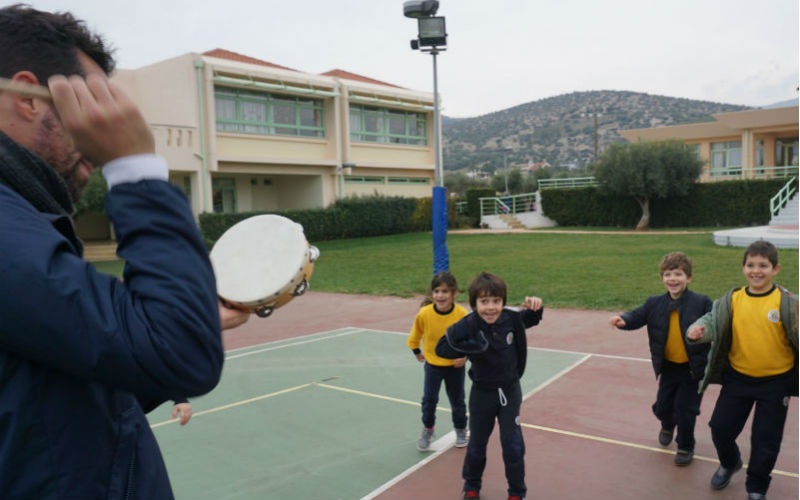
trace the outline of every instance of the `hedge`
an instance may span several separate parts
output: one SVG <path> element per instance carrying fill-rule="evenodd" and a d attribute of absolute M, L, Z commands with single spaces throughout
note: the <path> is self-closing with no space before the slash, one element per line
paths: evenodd
<path fill-rule="evenodd" d="M 770 179 L 766 180 L 735 180 L 693 185 L 684 197 L 656 198 L 650 201 L 650 227 L 744 226 L 765 225 L 770 221 L 769 201 L 786 183 L 787 179 Z M 641 216 L 641 210 L 637 202 L 631 197 L 619 197 L 605 194 L 596 186 L 582 188 L 542 190 L 542 207 L 545 214 L 562 226 L 603 226 L 634 227 Z"/>
<path fill-rule="evenodd" d="M 288 210 L 232 213 L 204 213 L 199 216 L 200 228 L 206 243 L 210 249 L 227 228 L 242 220 L 252 216 L 270 213 L 287 217 L 303 226 L 306 238 L 310 242 L 336 239 L 374 236 L 430 230 L 430 199 L 420 199 L 400 197 L 370 196 L 369 197 L 349 198 L 340 200 L 330 207 L 322 209 Z M 427 224 L 423 215 L 427 203 Z M 455 217 L 455 206 L 448 209 Z"/>

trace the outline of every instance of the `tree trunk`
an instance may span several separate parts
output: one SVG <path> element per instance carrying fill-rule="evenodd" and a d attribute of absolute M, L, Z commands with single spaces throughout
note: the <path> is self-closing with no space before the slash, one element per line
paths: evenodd
<path fill-rule="evenodd" d="M 635 228 L 635 230 L 642 230 L 647 228 L 649 224 L 650 216 L 649 202 L 649 198 L 646 197 L 641 199 L 637 197 L 636 200 L 639 204 L 642 211 L 642 215 L 640 219 Z"/>

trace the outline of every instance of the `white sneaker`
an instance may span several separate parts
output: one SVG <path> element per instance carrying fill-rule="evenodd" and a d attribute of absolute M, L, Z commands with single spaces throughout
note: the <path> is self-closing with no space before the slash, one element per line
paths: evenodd
<path fill-rule="evenodd" d="M 430 445 L 434 432 L 434 428 L 429 428 L 423 427 L 422 433 L 421 433 L 420 437 L 417 442 L 417 449 L 420 451 L 426 451 L 429 449 Z"/>
<path fill-rule="evenodd" d="M 455 447 L 460 448 L 466 447 L 468 444 L 468 437 L 466 428 L 460 429 L 456 428 L 455 431 L 456 436 Z"/>

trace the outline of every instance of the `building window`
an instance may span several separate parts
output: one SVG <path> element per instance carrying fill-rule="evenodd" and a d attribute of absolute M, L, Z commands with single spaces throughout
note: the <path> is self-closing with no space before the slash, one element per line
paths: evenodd
<path fill-rule="evenodd" d="M 736 176 L 741 175 L 742 157 L 742 148 L 741 141 L 730 141 L 726 142 L 721 142 L 711 143 L 710 147 L 711 151 L 711 172 L 712 176 Z"/>
<path fill-rule="evenodd" d="M 782 138 L 777 140 L 776 141 L 776 166 L 798 166 L 798 138 Z"/>
<path fill-rule="evenodd" d="M 359 184 L 384 184 L 384 177 L 380 176 L 345 176 L 344 179 L 346 183 Z"/>
<path fill-rule="evenodd" d="M 276 135 L 310 137 L 325 137 L 323 107 L 323 100 L 274 94 L 255 91 L 223 87 L 215 87 L 216 130 L 267 135 Z"/>
<path fill-rule="evenodd" d="M 355 142 L 370 142 L 396 144 L 427 145 L 427 120 L 425 114 L 378 107 L 350 104 L 350 118 L 351 140 Z"/>
<path fill-rule="evenodd" d="M 216 213 L 226 212 L 227 213 L 236 213 L 236 190 L 235 179 L 231 178 L 212 178 L 212 188 L 213 210 Z"/>
<path fill-rule="evenodd" d="M 387 181 L 389 185 L 390 184 L 406 184 L 429 185 L 430 183 L 430 179 L 425 177 L 388 177 Z"/>

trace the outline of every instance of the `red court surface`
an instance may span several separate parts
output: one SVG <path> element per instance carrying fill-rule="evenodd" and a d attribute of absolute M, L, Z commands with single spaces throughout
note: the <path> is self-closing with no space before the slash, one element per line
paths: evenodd
<path fill-rule="evenodd" d="M 713 491 L 708 482 L 718 466 L 708 424 L 720 386 L 711 386 L 705 395 L 695 433 L 697 442 L 694 462 L 686 468 L 673 465 L 675 443 L 664 449 L 656 441 L 659 425 L 650 409 L 655 397 L 657 385 L 649 359 L 645 329 L 632 332 L 614 331 L 606 324 L 610 312 L 557 309 L 546 309 L 542 323 L 528 331 L 529 347 L 586 353 L 585 359 L 529 395 L 522 405 L 521 419 L 526 445 L 526 479 L 529 499 L 746 499 L 744 470 L 735 475 L 726 490 Z M 252 318 L 244 327 L 223 334 L 227 350 L 350 326 L 407 333 L 419 306 L 419 298 L 409 299 L 310 292 L 279 309 L 269 319 Z M 429 461 L 415 470 L 409 470 L 368 497 L 380 499 L 460 499 L 462 484 L 460 475 L 464 449 L 450 448 L 438 455 L 420 454 Z M 767 497 L 771 499 L 798 499 L 798 400 L 792 397 L 781 450 Z M 481 499 L 506 499 L 506 484 L 497 432 L 491 437 Z M 749 422 L 738 440 L 745 462 L 749 456 Z M 413 448 L 417 435 L 409 436 L 409 446 Z"/>

